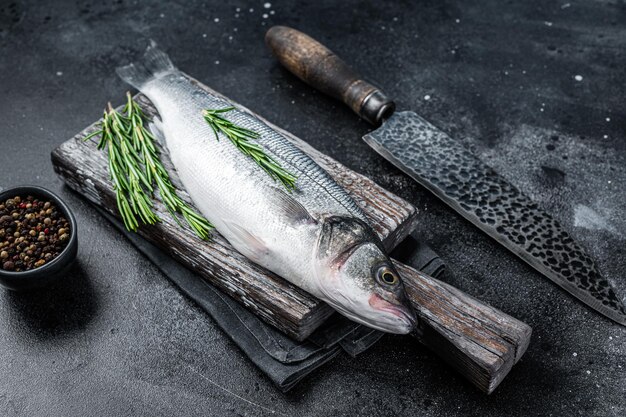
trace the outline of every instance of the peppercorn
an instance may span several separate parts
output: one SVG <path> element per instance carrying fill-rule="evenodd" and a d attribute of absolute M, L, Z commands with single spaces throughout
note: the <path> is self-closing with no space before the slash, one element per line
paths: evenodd
<path fill-rule="evenodd" d="M 64 250 L 68 243 L 71 235 L 71 231 L 67 220 L 57 209 L 54 203 L 49 201 L 40 201 L 31 196 L 17 196 L 0 202 L 0 249 L 1 269 L 18 272 L 34 269 L 50 262 Z"/>

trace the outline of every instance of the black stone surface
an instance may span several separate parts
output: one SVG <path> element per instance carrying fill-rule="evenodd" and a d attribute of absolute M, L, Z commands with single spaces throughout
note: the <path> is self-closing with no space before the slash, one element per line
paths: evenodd
<path fill-rule="evenodd" d="M 60 192 L 75 210 L 80 228 L 79 260 L 67 281 L 51 289 L 30 294 L 0 292 L 0 415 L 402 415 L 447 416 L 555 415 L 626 416 L 626 330 L 584 307 L 480 232 L 378 156 L 358 138 L 371 128 L 342 106 L 312 90 L 279 67 L 263 45 L 263 34 L 271 24 L 289 24 L 323 41 L 398 100 L 398 108 L 414 110 L 473 149 L 482 158 L 557 217 L 589 251 L 623 298 L 626 294 L 626 218 L 624 206 L 626 181 L 626 8 L 621 1 L 578 1 L 470 2 L 434 1 L 361 3 L 324 1 L 255 3 L 234 2 L 26 2 L 2 0 L 0 10 L 0 187 L 34 182 Z M 452 273 L 444 280 L 534 326 L 533 340 L 525 356 L 491 397 L 480 393 L 433 354 L 410 339 L 390 336 L 358 358 L 340 357 L 287 395 L 280 394 L 195 305 L 183 297 L 159 272 L 78 196 L 68 191 L 54 175 L 48 156 L 53 148 L 99 117 L 107 100 L 121 104 L 126 88 L 112 70 L 140 52 L 150 38 L 159 42 L 180 68 L 413 202 L 422 212 L 418 231 L 445 260 Z"/>

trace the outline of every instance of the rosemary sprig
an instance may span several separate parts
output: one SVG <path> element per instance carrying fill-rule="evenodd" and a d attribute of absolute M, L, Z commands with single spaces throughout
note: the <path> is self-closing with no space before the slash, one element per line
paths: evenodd
<path fill-rule="evenodd" d="M 218 142 L 219 138 L 218 132 L 222 133 L 244 154 L 250 157 L 268 174 L 275 180 L 279 181 L 290 191 L 295 190 L 297 177 L 287 171 L 283 168 L 272 158 L 266 154 L 262 147 L 258 144 L 250 141 L 252 139 L 257 140 L 260 136 L 257 132 L 238 126 L 221 116 L 224 113 L 234 110 L 234 106 L 220 109 L 207 109 L 203 111 L 203 115 L 206 121 L 212 129 Z"/>
<path fill-rule="evenodd" d="M 85 140 L 100 134 L 98 149 L 106 149 L 108 154 L 110 176 L 115 190 L 118 210 L 128 230 L 136 231 L 140 221 L 145 224 L 154 224 L 162 220 L 154 213 L 154 206 L 151 200 L 156 186 L 166 207 L 176 221 L 181 225 L 175 213 L 180 214 L 199 237 L 205 240 L 209 238 L 213 226 L 179 197 L 159 156 L 159 152 L 154 143 L 155 137 L 143 126 L 144 115 L 140 108 L 132 99 L 131 95 L 127 92 L 127 102 L 121 114 L 109 105 L 104 114 L 101 129 L 87 136 Z"/>
<path fill-rule="evenodd" d="M 129 94 L 127 94 L 128 100 L 126 107 L 130 110 L 128 112 L 132 127 L 132 136 L 135 149 L 143 155 L 143 161 L 148 180 L 156 182 L 161 197 L 174 219 L 178 220 L 174 212 L 180 213 L 189 225 L 199 237 L 206 240 L 210 237 L 210 232 L 213 228 L 212 224 L 202 216 L 195 211 L 183 200 L 176 194 L 176 190 L 159 158 L 159 153 L 154 144 L 154 136 L 147 130 L 143 127 L 143 114 L 141 108 L 134 102 Z"/>

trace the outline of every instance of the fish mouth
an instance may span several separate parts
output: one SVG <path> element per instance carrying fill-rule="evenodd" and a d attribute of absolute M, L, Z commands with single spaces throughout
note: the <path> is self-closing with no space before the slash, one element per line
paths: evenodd
<path fill-rule="evenodd" d="M 396 323 L 390 324 L 390 326 L 381 325 L 388 331 L 400 334 L 408 334 L 415 327 L 416 321 L 415 315 L 413 313 L 409 308 L 401 305 L 395 305 L 385 300 L 377 294 L 370 295 L 369 304 L 373 309 L 392 314 L 396 319 Z"/>

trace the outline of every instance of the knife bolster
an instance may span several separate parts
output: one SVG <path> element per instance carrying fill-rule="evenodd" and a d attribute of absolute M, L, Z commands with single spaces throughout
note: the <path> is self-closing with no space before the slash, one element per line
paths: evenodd
<path fill-rule="evenodd" d="M 386 119 L 388 119 L 395 110 L 395 103 L 390 99 L 380 90 L 376 89 L 367 96 L 361 104 L 359 113 L 362 118 L 375 125 L 379 125 Z"/>

